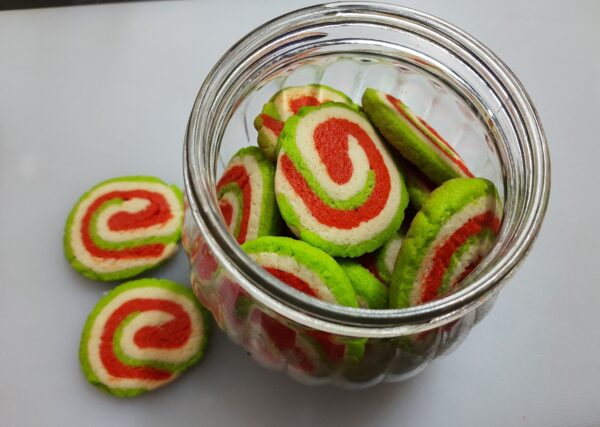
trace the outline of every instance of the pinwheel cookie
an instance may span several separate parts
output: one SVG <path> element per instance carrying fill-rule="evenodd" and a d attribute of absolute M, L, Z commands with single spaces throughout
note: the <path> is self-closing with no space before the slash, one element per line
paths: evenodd
<path fill-rule="evenodd" d="M 285 237 L 263 237 L 246 243 L 242 247 L 252 259 L 268 272 L 291 287 L 310 296 L 326 302 L 352 307 L 358 307 L 356 294 L 348 278 L 336 261 L 324 252 L 304 242 Z M 309 330 L 301 332 L 291 328 L 263 313 L 258 317 L 270 344 L 266 345 L 263 338 L 261 347 L 276 348 L 285 354 L 285 358 L 298 372 L 302 371 L 314 375 L 322 375 L 334 366 L 359 361 L 364 350 L 364 339 L 344 339 L 325 333 Z"/>
<path fill-rule="evenodd" d="M 304 242 L 285 237 L 263 237 L 245 243 L 242 247 L 251 257 L 256 262 L 268 272 L 290 286 L 308 295 L 326 302 L 353 307 L 358 307 L 355 293 L 348 279 L 341 268 L 335 260 L 322 251 Z"/>
<path fill-rule="evenodd" d="M 274 194 L 274 181 L 275 167 L 265 158 L 258 147 L 248 147 L 240 150 L 236 153 L 229 163 L 217 185 L 217 189 L 220 208 L 229 230 L 240 244 L 261 236 L 276 234 L 280 229 L 281 221 Z"/>
<path fill-rule="evenodd" d="M 67 259 L 76 270 L 90 278 L 105 281 L 117 280 L 131 277 L 156 266 L 174 254 L 180 237 L 183 214 L 183 205 L 181 192 L 177 187 L 168 185 L 156 178 L 145 176 L 131 176 L 111 179 L 98 184 L 82 196 L 72 210 L 66 223 L 64 235 L 64 248 Z"/>
<path fill-rule="evenodd" d="M 337 103 L 326 103 L 316 107 L 305 107 L 296 115 L 288 119 L 280 136 L 280 147 L 275 178 L 275 193 L 282 216 L 289 227 L 299 238 L 323 250 L 333 256 L 356 257 L 376 249 L 391 237 L 400 227 L 408 200 L 407 192 L 396 162 L 365 116 L 345 104 Z"/>
<path fill-rule="evenodd" d="M 83 372 L 90 382 L 107 392 L 119 397 L 131 397 L 154 389 L 172 381 L 184 371 L 202 358 L 206 346 L 209 329 L 209 316 L 189 289 L 170 281 L 154 279 L 143 279 L 119 285 L 100 300 L 88 318 L 82 334 L 79 355 Z"/>
<path fill-rule="evenodd" d="M 388 142 L 394 146 L 403 156 L 416 166 L 430 179 L 435 183 L 440 184 L 449 179 L 459 177 L 474 177 L 463 160 L 447 141 L 442 138 L 429 124 L 415 114 L 404 104 L 398 99 L 389 94 L 370 88 L 364 92 L 362 99 L 362 107 L 375 127 L 381 132 Z"/>

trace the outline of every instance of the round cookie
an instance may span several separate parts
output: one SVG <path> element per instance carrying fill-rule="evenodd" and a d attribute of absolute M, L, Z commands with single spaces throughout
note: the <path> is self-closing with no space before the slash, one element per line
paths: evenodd
<path fill-rule="evenodd" d="M 449 179 L 460 177 L 474 177 L 458 154 L 430 125 L 410 111 L 408 107 L 398 99 L 388 94 L 368 87 L 364 93 L 362 99 L 362 107 L 373 124 L 394 147 L 407 159 L 416 166 L 431 180 L 435 183 L 440 184 Z"/>
<path fill-rule="evenodd" d="M 348 260 L 337 260 L 340 266 L 348 278 L 356 293 L 360 308 L 381 309 L 388 308 L 389 303 L 388 298 L 388 288 L 370 272 L 356 261 Z"/>
<path fill-rule="evenodd" d="M 325 251 L 333 256 L 356 257 L 376 249 L 388 240 L 398 229 L 403 219 L 408 197 L 402 176 L 391 154 L 365 116 L 345 104 L 335 103 L 326 103 L 316 107 L 305 107 L 296 115 L 287 120 L 279 139 L 280 147 L 275 178 L 275 193 L 282 216 L 290 229 L 301 239 Z"/>
<path fill-rule="evenodd" d="M 341 92 L 334 89 L 328 86 L 316 84 L 284 88 L 271 97 L 269 101 L 264 105 L 261 113 L 255 118 L 254 123 L 255 128 L 258 132 L 258 144 L 266 158 L 274 162 L 277 157 L 277 147 L 278 137 L 282 130 L 285 121 L 293 115 L 297 114 L 300 109 L 305 106 L 316 106 L 326 102 L 339 102 L 354 105 L 351 99 Z"/>
<path fill-rule="evenodd" d="M 219 205 L 225 221 L 230 231 L 240 244 L 261 236 L 277 234 L 281 226 L 281 221 L 273 191 L 275 168 L 263 155 L 258 147 L 247 147 L 238 151 L 230 161 L 217 185 Z"/>
<path fill-rule="evenodd" d="M 312 379 L 326 376 L 343 366 L 352 366 L 362 360 L 366 339 L 344 338 L 313 330 L 300 331 L 296 328 L 288 325 L 284 321 L 267 314 L 255 307 L 249 318 L 251 331 L 247 335 L 246 345 L 254 359 L 262 365 L 269 368 L 280 369 L 287 367 L 289 374 L 302 381 L 308 377 Z"/>
<path fill-rule="evenodd" d="M 64 249 L 66 257 L 73 267 L 82 274 L 90 278 L 103 281 L 110 281 L 133 277 L 143 271 L 157 266 L 175 253 L 180 236 L 183 216 L 183 204 L 181 191 L 177 187 L 166 184 L 157 178 L 146 176 L 127 176 L 108 180 L 102 182 L 83 194 L 69 214 L 64 231 Z"/>
<path fill-rule="evenodd" d="M 414 218 L 408 230 L 399 252 L 393 272 L 390 288 L 390 307 L 395 308 L 402 308 L 426 303 L 454 291 L 491 248 L 494 239 L 500 229 L 502 210 L 496 188 L 490 181 L 480 178 L 456 178 L 446 182 L 433 191 L 421 210 Z"/>
<path fill-rule="evenodd" d="M 274 237 L 268 236 L 249 241 L 242 245 L 242 249 L 256 262 L 268 272 L 286 284 L 308 295 L 329 303 L 353 307 L 358 307 L 355 293 L 348 279 L 341 268 L 333 258 L 322 251 L 304 242 L 285 237 Z"/>
<path fill-rule="evenodd" d="M 83 372 L 91 383 L 109 393 L 119 397 L 131 397 L 154 389 L 172 381 L 188 368 L 199 361 L 203 356 L 209 332 L 209 315 L 196 299 L 191 290 L 168 280 L 142 279 L 120 285 L 101 298 L 87 319 L 82 335 L 79 355 Z"/>
<path fill-rule="evenodd" d="M 324 252 L 304 242 L 285 237 L 263 237 L 247 242 L 242 247 L 249 256 L 268 272 L 286 284 L 308 295 L 326 302 L 352 307 L 359 307 L 356 294 L 349 280 L 342 269 L 334 259 Z M 362 358 L 365 340 L 338 337 L 334 335 L 310 330 L 301 332 L 264 313 L 259 317 L 264 335 L 259 332 L 260 342 L 252 348 L 278 349 L 283 355 L 291 374 L 297 375 L 322 376 L 339 366 L 357 362 Z M 258 354 L 254 356 L 258 359 L 276 360 L 270 350 L 267 358 Z"/>

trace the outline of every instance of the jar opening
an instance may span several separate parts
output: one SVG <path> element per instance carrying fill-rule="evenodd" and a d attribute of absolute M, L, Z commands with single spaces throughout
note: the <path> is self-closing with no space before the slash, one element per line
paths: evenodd
<path fill-rule="evenodd" d="M 548 201 L 550 182 L 550 163 L 544 134 L 535 110 L 523 87 L 509 69 L 493 53 L 467 34 L 438 18 L 400 6 L 374 3 L 333 3 L 306 8 L 277 18 L 251 32 L 225 53 L 207 77 L 197 97 L 189 121 L 184 150 L 185 188 L 195 222 L 215 258 L 250 295 L 270 309 L 302 325 L 342 335 L 355 336 L 388 337 L 430 329 L 458 318 L 488 300 L 522 262 L 538 234 Z M 219 156 L 229 149 L 223 142 L 230 124 L 243 123 L 241 132 L 250 135 L 247 120 L 233 120 L 237 116 L 244 115 L 251 106 L 247 101 L 257 89 L 265 89 L 280 76 L 285 81 L 304 78 L 298 64 L 317 67 L 312 72 L 319 73 L 319 64 L 333 57 L 365 62 L 387 58 L 394 67 L 409 67 L 431 76 L 431 81 L 451 87 L 485 126 L 487 132 L 485 142 L 496 155 L 501 165 L 496 181 L 504 196 L 504 218 L 501 231 L 491 252 L 465 280 L 461 290 L 429 303 L 405 309 L 370 310 L 332 305 L 309 297 L 289 287 L 268 274 L 246 256 L 229 233 L 221 219 L 215 192 Z M 346 76 L 339 73 L 340 82 Z"/>

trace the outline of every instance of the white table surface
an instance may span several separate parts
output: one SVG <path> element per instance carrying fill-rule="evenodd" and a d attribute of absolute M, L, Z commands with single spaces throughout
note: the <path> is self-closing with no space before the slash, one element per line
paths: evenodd
<path fill-rule="evenodd" d="M 308 3 L 298 0 L 251 1 L 215 1 L 143 3 L 0 12 L 0 425 L 5 426 L 307 426 L 600 426 L 600 288 L 598 231 L 600 211 L 597 164 L 600 150 L 600 1 L 408 1 L 404 3 L 444 18 L 470 32 L 499 54 L 523 81 L 538 108 L 547 133 L 553 162 L 553 186 L 550 206 L 541 235 L 527 262 L 503 291 L 492 313 L 478 326 L 456 352 L 439 360 L 414 379 L 357 392 L 342 391 L 332 387 L 309 388 L 258 366 L 219 332 L 214 335 L 205 361 L 167 388 L 129 400 L 118 400 L 96 390 L 86 382 L 78 366 L 77 351 L 82 324 L 97 300 L 110 286 L 83 279 L 64 261 L 61 238 L 64 220 L 74 200 L 90 185 L 107 177 L 139 173 L 155 175 L 182 184 L 181 157 L 183 132 L 196 92 L 209 69 L 231 44 L 258 24 Z M 187 263 L 182 250 L 173 261 L 154 274 L 187 283 Z"/>

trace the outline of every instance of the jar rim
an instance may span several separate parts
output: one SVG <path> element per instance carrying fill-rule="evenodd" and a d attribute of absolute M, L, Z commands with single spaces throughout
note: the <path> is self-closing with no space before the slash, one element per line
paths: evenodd
<path fill-rule="evenodd" d="M 545 135 L 536 111 L 523 86 L 512 72 L 496 55 L 474 38 L 451 24 L 428 14 L 397 5 L 368 2 L 336 2 L 300 9 L 274 19 L 250 32 L 227 51 L 207 76 L 197 96 L 189 119 L 184 147 L 184 171 L 185 191 L 193 218 L 210 250 L 220 265 L 228 265 L 228 274 L 257 301 L 280 315 L 305 326 L 341 335 L 365 337 L 390 337 L 423 331 L 446 323 L 460 317 L 489 299 L 514 272 L 529 252 L 539 232 L 548 203 L 550 188 L 550 161 Z M 531 159 L 532 168 L 528 188 L 527 206 L 519 225 L 519 232 L 513 240 L 511 247 L 502 252 L 502 259 L 492 264 L 492 253 L 499 254 L 497 245 L 466 280 L 462 289 L 432 302 L 408 308 L 377 310 L 354 308 L 330 304 L 310 297 L 284 284 L 274 277 L 267 274 L 246 255 L 227 230 L 220 216 L 214 188 L 214 166 L 206 168 L 198 159 L 204 154 L 201 142 L 202 136 L 210 132 L 214 118 L 209 103 L 220 95 L 220 88 L 228 83 L 228 69 L 234 60 L 251 57 L 254 47 L 281 33 L 291 23 L 324 14 L 335 24 L 348 15 L 360 20 L 360 14 L 378 15 L 409 21 L 414 27 L 459 47 L 486 70 L 483 80 L 492 79 L 504 89 L 507 102 L 520 120 L 523 132 L 518 138 Z"/>

